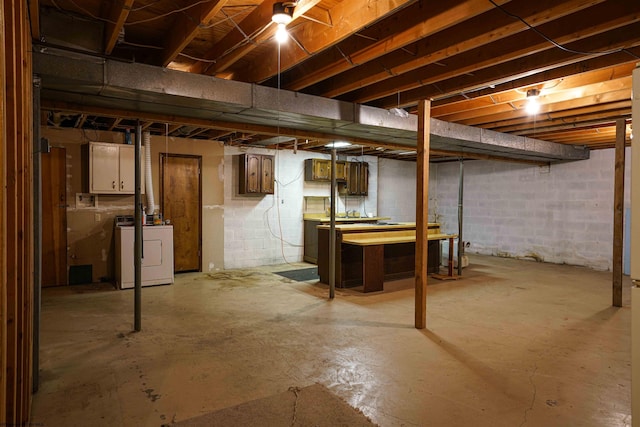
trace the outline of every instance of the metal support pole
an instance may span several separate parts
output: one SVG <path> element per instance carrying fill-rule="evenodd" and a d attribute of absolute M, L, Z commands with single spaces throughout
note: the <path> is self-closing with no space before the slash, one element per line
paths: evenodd
<path fill-rule="evenodd" d="M 623 253 L 624 231 L 624 186 L 625 154 L 626 126 L 626 121 L 624 118 L 616 119 L 616 136 L 614 170 L 614 181 L 613 232 L 612 273 L 612 306 L 619 307 L 623 307 Z"/>
<path fill-rule="evenodd" d="M 335 218 L 336 203 L 335 199 L 336 189 L 336 149 L 332 147 L 331 154 L 331 190 L 330 205 L 330 231 L 329 254 L 329 271 L 330 299 L 334 299 L 335 295 L 335 275 L 336 241 Z"/>
<path fill-rule="evenodd" d="M 457 259 L 458 263 L 457 272 L 458 276 L 462 276 L 462 264 L 463 242 L 463 196 L 464 178 L 464 174 L 463 159 L 460 159 L 459 162 L 460 167 L 459 178 L 459 189 L 458 212 L 458 244 Z M 449 248 L 450 251 L 453 251 L 453 248 Z"/>
<path fill-rule="evenodd" d="M 134 213 L 135 232 L 134 235 L 134 282 L 135 286 L 134 291 L 134 330 L 137 332 L 141 331 L 141 299 L 142 295 L 141 276 L 142 248 L 143 231 L 142 228 L 142 211 L 141 188 L 141 162 L 140 155 L 141 151 L 142 127 L 138 121 L 136 128 L 134 155 L 135 173 L 135 190 Z"/>
<path fill-rule="evenodd" d="M 32 392 L 37 393 L 39 386 L 39 358 L 40 336 L 41 294 L 42 270 L 42 199 L 41 150 L 42 144 L 40 134 L 40 100 L 41 78 L 35 74 L 33 77 L 33 91 L 32 95 L 33 103 L 33 139 L 32 143 L 33 167 L 33 190 L 34 252 L 33 256 L 34 264 L 33 325 L 32 374 Z"/>

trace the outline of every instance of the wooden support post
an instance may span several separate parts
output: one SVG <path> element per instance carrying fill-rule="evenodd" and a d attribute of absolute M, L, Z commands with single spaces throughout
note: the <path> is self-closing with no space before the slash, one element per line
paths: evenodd
<path fill-rule="evenodd" d="M 0 326 L 0 425 L 23 425 L 28 423 L 31 407 L 32 350 L 33 270 L 33 224 L 31 140 L 32 136 L 32 98 L 31 94 L 32 72 L 30 59 L 31 43 L 27 0 L 11 1 L 0 2 L 0 45 L 2 49 L 0 56 L 0 95 L 5 101 L 0 108 L 3 117 L 0 135 L 0 223 L 4 224 L 0 231 Z"/>
<path fill-rule="evenodd" d="M 415 328 L 420 329 L 426 328 L 426 310 L 427 276 L 428 242 L 427 238 L 428 224 L 428 198 L 430 131 L 430 108 L 431 102 L 427 100 L 420 100 L 418 107 L 417 163 L 416 221 L 416 245 L 415 296 Z"/>
<path fill-rule="evenodd" d="M 9 253 L 13 249 L 10 245 L 9 232 L 3 225 L 9 215 L 7 211 L 8 191 L 6 185 L 9 166 L 7 157 L 8 135 L 5 125 L 0 130 L 0 371 L 0 424 L 6 424 L 6 409 L 8 401 L 7 394 L 8 353 L 7 349 L 8 333 L 7 325 L 9 320 L 8 311 L 8 305 L 9 275 L 7 271 Z M 6 52 L 0 56 L 0 99 L 7 99 L 6 90 L 7 86 L 6 73 Z M 0 1 L 0 48 L 5 52 L 5 18 L 4 3 Z M 3 109 L 0 114 L 4 123 L 6 113 Z M 5 108 L 3 103 L 1 108 Z"/>
<path fill-rule="evenodd" d="M 625 151 L 626 125 L 625 119 L 616 119 L 616 132 L 614 184 L 614 208 L 613 249 L 612 262 L 613 266 L 612 285 L 612 305 L 618 307 L 622 307 L 622 287 L 623 265 L 623 227 L 624 205 L 624 185 Z"/>

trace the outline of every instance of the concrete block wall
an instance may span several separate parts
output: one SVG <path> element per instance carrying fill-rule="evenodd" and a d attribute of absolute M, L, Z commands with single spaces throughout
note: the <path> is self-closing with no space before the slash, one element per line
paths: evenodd
<path fill-rule="evenodd" d="M 416 162 L 400 161 L 381 158 L 378 164 L 379 179 L 378 184 L 379 195 L 378 200 L 378 214 L 381 216 L 389 217 L 394 221 L 407 222 L 411 222 L 415 221 L 416 204 Z"/>
<path fill-rule="evenodd" d="M 380 158 L 378 166 L 378 178 L 379 194 L 378 201 L 379 215 L 391 218 L 392 221 L 407 222 L 415 222 L 416 214 L 416 162 L 402 161 Z M 429 206 L 429 221 L 437 221 L 437 200 L 434 196 L 436 171 L 435 165 L 430 165 Z"/>
<path fill-rule="evenodd" d="M 591 151 L 591 159 L 542 167 L 503 162 L 483 161 L 465 161 L 464 166 L 464 200 L 463 239 L 471 244 L 467 252 L 585 266 L 608 271 L 612 266 L 614 158 L 615 149 Z M 414 221 L 415 216 L 415 167 L 412 173 L 404 161 L 380 160 L 379 214 L 392 216 L 400 220 Z M 430 164 L 429 219 L 440 223 L 446 233 L 458 233 L 458 202 L 459 162 Z M 630 148 L 626 149 L 625 208 L 630 206 Z"/>
<path fill-rule="evenodd" d="M 303 216 L 305 208 L 304 196 L 330 196 L 330 184 L 320 182 L 305 182 L 304 177 L 304 160 L 308 158 L 330 158 L 329 156 L 302 151 L 295 153 L 291 150 L 243 149 L 236 147 L 225 147 L 224 165 L 224 265 L 225 269 L 281 264 L 289 262 L 301 262 L 303 258 L 304 229 Z M 238 194 L 238 156 L 247 152 L 262 154 L 270 154 L 275 156 L 275 172 L 276 186 L 274 195 L 248 196 Z M 337 208 L 340 213 L 346 208 L 359 210 L 376 205 L 377 191 L 377 165 L 376 158 L 367 158 L 370 169 L 370 191 L 368 197 L 338 198 Z"/>

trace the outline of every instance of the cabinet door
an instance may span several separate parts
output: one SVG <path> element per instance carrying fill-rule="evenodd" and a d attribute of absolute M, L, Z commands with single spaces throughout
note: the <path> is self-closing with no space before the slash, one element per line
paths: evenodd
<path fill-rule="evenodd" d="M 330 180 L 330 167 L 331 163 L 328 161 L 320 159 L 313 159 L 313 180 Z"/>
<path fill-rule="evenodd" d="M 120 170 L 118 186 L 120 192 L 129 193 L 135 193 L 135 147 L 132 145 L 119 145 L 119 168 Z"/>
<path fill-rule="evenodd" d="M 359 195 L 359 186 L 360 170 L 359 163 L 355 162 L 349 162 L 347 170 L 346 193 L 350 195 Z"/>
<path fill-rule="evenodd" d="M 359 183 L 358 190 L 359 194 L 365 196 L 368 194 L 368 174 L 369 176 L 368 167 L 368 163 L 360 163 L 359 179 Z"/>
<path fill-rule="evenodd" d="M 266 155 L 262 156 L 261 167 L 261 192 L 267 194 L 274 194 L 274 157 Z"/>
<path fill-rule="evenodd" d="M 254 194 L 260 192 L 260 173 L 261 159 L 259 155 L 249 154 L 245 154 L 240 157 L 240 163 L 239 194 Z"/>
<path fill-rule="evenodd" d="M 345 161 L 337 161 L 336 164 L 336 181 L 346 181 L 347 179 L 347 162 Z"/>
<path fill-rule="evenodd" d="M 112 144 L 90 144 L 89 166 L 90 180 L 90 193 L 115 193 L 119 192 L 119 149 L 118 145 Z"/>
<path fill-rule="evenodd" d="M 340 189 L 341 193 L 349 195 L 359 195 L 366 196 L 368 193 L 368 163 L 360 162 L 347 162 L 347 176 L 346 183 L 341 185 Z"/>
<path fill-rule="evenodd" d="M 118 145 L 119 153 L 119 192 L 127 194 L 135 194 L 135 147 L 132 145 Z M 141 193 L 145 194 L 145 147 L 141 146 L 140 156 L 141 174 Z"/>

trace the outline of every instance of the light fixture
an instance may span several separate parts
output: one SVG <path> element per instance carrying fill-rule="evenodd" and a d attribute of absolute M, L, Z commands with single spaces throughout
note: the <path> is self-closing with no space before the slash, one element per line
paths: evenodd
<path fill-rule="evenodd" d="M 402 108 L 391 108 L 388 110 L 392 115 L 403 118 L 407 118 L 409 117 L 409 113 L 405 110 Z"/>
<path fill-rule="evenodd" d="M 324 147 L 331 148 L 342 148 L 346 147 L 351 146 L 351 143 L 346 141 L 335 141 L 324 145 L 326 146 Z"/>
<path fill-rule="evenodd" d="M 537 114 L 540 109 L 540 105 L 538 101 L 538 98 L 540 94 L 540 89 L 529 89 L 526 94 L 527 96 L 527 103 L 525 107 L 526 112 L 531 115 Z"/>
<path fill-rule="evenodd" d="M 293 12 L 294 6 L 287 5 L 283 2 L 276 2 L 273 6 L 273 10 L 272 21 L 277 24 L 282 24 L 287 25 L 292 21 L 293 17 Z"/>
<path fill-rule="evenodd" d="M 400 108 L 400 91 L 398 91 L 397 96 L 397 107 L 393 108 L 391 108 L 388 110 L 392 115 L 403 118 L 407 118 L 409 117 L 409 113 L 405 110 L 402 108 Z"/>
<path fill-rule="evenodd" d="M 286 42 L 289 36 L 286 27 L 293 19 L 293 11 L 295 6 L 291 3 L 279 2 L 273 3 L 273 8 L 272 21 L 277 24 L 278 27 L 275 36 L 275 37 L 279 44 Z"/>

